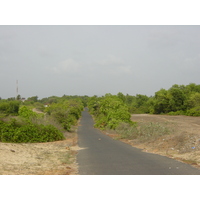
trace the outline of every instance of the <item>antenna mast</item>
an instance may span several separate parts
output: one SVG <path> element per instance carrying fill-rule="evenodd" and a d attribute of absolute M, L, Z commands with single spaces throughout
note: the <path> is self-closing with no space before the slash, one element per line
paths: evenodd
<path fill-rule="evenodd" d="M 16 82 L 16 99 L 17 101 L 18 93 L 18 79 Z"/>

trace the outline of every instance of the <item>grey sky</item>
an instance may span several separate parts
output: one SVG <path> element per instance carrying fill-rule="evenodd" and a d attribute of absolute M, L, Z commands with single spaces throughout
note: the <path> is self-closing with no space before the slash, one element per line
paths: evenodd
<path fill-rule="evenodd" d="M 161 88 L 167 89 L 174 84 L 185 84 L 193 83 L 200 84 L 200 26 L 104 26 L 64 26 L 0 26 L 0 98 L 16 97 L 16 80 L 19 80 L 19 94 L 23 97 L 39 96 L 39 98 L 48 97 L 54 95 L 58 96 L 69 95 L 103 95 L 107 93 L 117 94 L 119 92 L 126 94 L 134 95 L 139 94 L 152 95 Z"/>

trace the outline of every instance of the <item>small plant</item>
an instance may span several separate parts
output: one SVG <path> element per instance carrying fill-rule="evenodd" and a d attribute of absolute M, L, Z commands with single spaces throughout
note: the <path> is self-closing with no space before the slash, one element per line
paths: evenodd
<path fill-rule="evenodd" d="M 65 155 L 60 158 L 60 160 L 62 163 L 63 164 L 71 164 L 71 160 L 70 160 L 72 156 L 70 152 L 67 152 Z"/>

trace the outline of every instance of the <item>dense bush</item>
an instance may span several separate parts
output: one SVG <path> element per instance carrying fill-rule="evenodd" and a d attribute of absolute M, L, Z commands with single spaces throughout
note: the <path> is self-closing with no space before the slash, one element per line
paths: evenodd
<path fill-rule="evenodd" d="M 186 114 L 189 116 L 200 116 L 200 106 L 198 106 L 193 108 L 192 108 L 188 110 Z"/>
<path fill-rule="evenodd" d="M 10 120 L 12 121 L 6 122 L 0 121 L 0 141 L 3 142 L 28 143 L 29 141 L 30 143 L 37 142 L 48 142 L 60 140 L 64 139 L 62 132 L 61 132 L 53 126 L 51 125 L 46 125 L 48 126 L 42 125 L 38 125 L 30 123 L 25 124 L 21 124 L 14 119 Z"/>
<path fill-rule="evenodd" d="M 63 133 L 57 129 L 57 128 L 50 124 L 46 125 L 37 122 L 45 115 L 38 114 L 34 112 L 27 107 L 26 106 L 22 106 L 19 110 L 19 117 L 16 119 L 11 118 L 11 120 L 9 120 L 9 119 L 5 121 L 1 120 L 0 123 L 0 141 L 3 142 L 28 143 L 27 142 L 33 143 L 34 142 L 49 142 L 53 141 L 62 140 L 64 139 Z"/>
<path fill-rule="evenodd" d="M 76 124 L 81 115 L 81 111 L 83 110 L 83 105 L 81 101 L 77 100 L 65 100 L 58 103 L 53 103 L 48 107 L 46 109 L 47 114 L 51 116 L 58 122 L 62 125 L 65 130 L 70 131 L 71 127 L 71 126 Z"/>
<path fill-rule="evenodd" d="M 62 131 L 63 129 L 59 127 L 59 123 L 64 128 L 69 131 L 71 128 L 71 126 L 76 124 L 81 115 L 81 111 L 83 110 L 83 106 L 82 101 L 78 99 L 74 100 L 67 100 L 61 99 L 58 103 L 54 103 L 49 106 L 46 110 L 47 114 L 39 114 L 34 112 L 26 106 L 22 106 L 16 110 L 13 109 L 13 111 L 17 111 L 19 116 L 15 119 L 13 117 L 9 117 L 5 118 L 0 121 L 0 142 L 14 142 L 18 143 L 35 142 L 48 142 L 60 140 L 64 139 Z M 15 105 L 10 102 L 6 102 L 2 103 L 2 110 L 10 114 L 12 113 L 11 106 L 9 105 Z M 41 107 L 41 103 L 36 102 L 37 106 Z"/>
<path fill-rule="evenodd" d="M 181 110 L 179 111 L 177 111 L 175 112 L 172 111 L 166 114 L 170 115 L 175 115 L 173 116 L 178 115 L 186 115 L 186 112 Z"/>
<path fill-rule="evenodd" d="M 19 112 L 19 116 L 20 116 L 25 119 L 28 120 L 32 119 L 30 118 L 35 118 L 39 115 L 38 114 L 29 109 L 27 106 L 22 106 L 21 108 L 20 106 Z"/>
<path fill-rule="evenodd" d="M 95 116 L 95 126 L 100 128 L 102 129 L 107 128 L 114 129 L 122 122 L 130 123 L 131 125 L 132 121 L 130 119 L 131 116 L 128 110 L 128 108 L 121 98 L 120 98 L 117 96 L 109 94 L 106 94 L 104 97 L 98 98 L 95 96 L 91 98 L 88 102 L 88 106 L 91 113 L 92 114 Z"/>
<path fill-rule="evenodd" d="M 11 101 L 5 100 L 0 100 L 0 113 L 2 113 L 6 115 L 18 115 L 18 114 L 20 103 L 19 101 L 13 101 L 15 100 Z"/>

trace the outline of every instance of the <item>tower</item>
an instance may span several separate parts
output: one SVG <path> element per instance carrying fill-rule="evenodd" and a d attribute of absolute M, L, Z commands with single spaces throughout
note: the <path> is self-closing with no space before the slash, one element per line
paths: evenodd
<path fill-rule="evenodd" d="M 18 97 L 18 79 L 16 82 L 16 100 Z"/>

